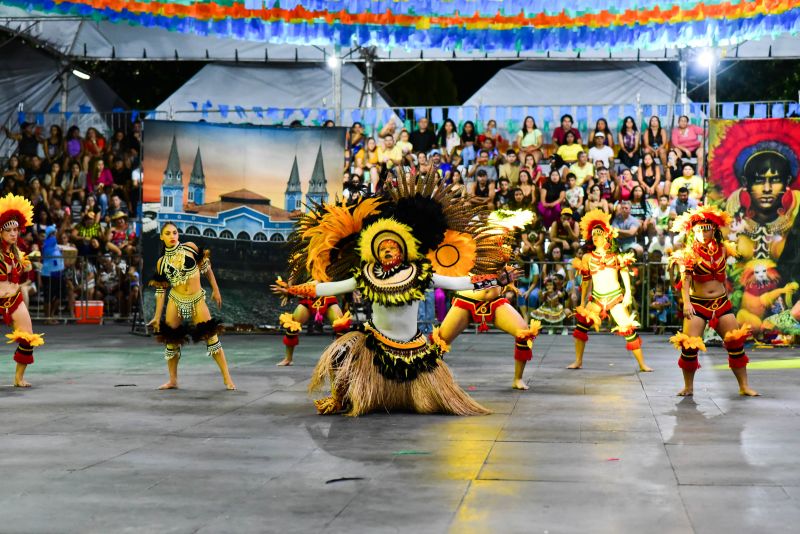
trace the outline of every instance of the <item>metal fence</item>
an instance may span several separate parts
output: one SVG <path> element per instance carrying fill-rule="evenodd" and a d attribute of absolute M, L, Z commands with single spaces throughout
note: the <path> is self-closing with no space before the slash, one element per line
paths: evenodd
<path fill-rule="evenodd" d="M 136 316 L 141 317 L 142 305 L 141 260 L 140 256 L 126 257 L 114 257 L 107 255 L 96 257 L 77 256 L 68 252 L 61 257 L 44 257 L 34 262 L 35 269 L 21 285 L 21 290 L 32 319 L 48 322 L 70 322 L 102 324 L 107 321 L 127 322 Z M 43 262 L 56 267 L 43 276 L 40 266 Z"/>

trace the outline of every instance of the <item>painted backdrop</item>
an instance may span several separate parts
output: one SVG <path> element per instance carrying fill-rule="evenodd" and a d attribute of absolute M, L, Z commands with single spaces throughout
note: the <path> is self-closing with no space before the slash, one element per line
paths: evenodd
<path fill-rule="evenodd" d="M 151 276 L 161 251 L 158 231 L 165 222 L 177 224 L 183 241 L 190 240 L 212 251 L 212 265 L 223 296 L 223 312 L 211 310 L 227 323 L 246 325 L 276 324 L 279 312 L 277 300 L 268 293 L 268 285 L 285 269 L 288 251 L 285 242 L 291 231 L 295 218 L 308 200 L 322 201 L 333 200 L 341 190 L 346 130 L 338 128 L 285 128 L 162 121 L 146 121 L 143 129 L 144 203 L 143 242 L 147 277 Z M 146 304 L 151 315 L 153 307 L 152 292 L 146 292 Z"/>
<path fill-rule="evenodd" d="M 800 278 L 800 222 L 797 217 L 800 205 L 800 119 L 756 119 L 750 120 L 711 120 L 709 127 L 709 201 L 725 208 L 734 218 L 730 239 L 737 243 L 740 257 L 730 270 L 733 287 L 732 299 L 740 322 L 750 324 L 757 334 L 775 328 L 785 333 L 800 334 L 800 304 L 793 307 Z"/>

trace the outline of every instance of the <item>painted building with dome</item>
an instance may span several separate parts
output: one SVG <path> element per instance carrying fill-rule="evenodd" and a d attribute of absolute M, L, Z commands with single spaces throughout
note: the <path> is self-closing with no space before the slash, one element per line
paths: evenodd
<path fill-rule="evenodd" d="M 174 223 L 182 234 L 241 241 L 270 242 L 281 242 L 287 239 L 293 228 L 294 220 L 292 214 L 303 209 L 303 195 L 296 155 L 292 166 L 284 195 L 284 208 L 273 206 L 271 199 L 246 189 L 242 189 L 222 194 L 216 202 L 206 202 L 205 180 L 201 151 L 198 146 L 188 184 L 184 185 L 176 139 L 173 137 L 166 168 L 163 175 L 158 216 L 159 226 L 167 222 Z M 328 201 L 327 184 L 323 163 L 322 150 L 320 145 L 306 196 L 306 201 L 324 202 Z M 184 187 L 188 188 L 186 205 L 184 205 Z"/>

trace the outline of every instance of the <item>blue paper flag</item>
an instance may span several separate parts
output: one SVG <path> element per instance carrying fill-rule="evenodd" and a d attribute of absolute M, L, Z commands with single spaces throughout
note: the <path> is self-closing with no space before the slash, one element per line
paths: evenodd
<path fill-rule="evenodd" d="M 668 106 L 666 105 L 659 105 L 658 108 L 658 115 L 662 120 L 667 117 L 668 113 Z"/>
<path fill-rule="evenodd" d="M 362 120 L 362 114 L 361 109 L 356 109 L 352 110 L 351 117 L 352 115 L 352 121 L 355 122 L 361 122 Z"/>
<path fill-rule="evenodd" d="M 767 117 L 767 104 L 755 104 L 753 112 L 753 118 L 762 119 Z"/>
<path fill-rule="evenodd" d="M 588 120 L 588 107 L 586 106 L 578 106 L 576 110 L 576 115 L 575 119 L 579 122 Z"/>
<path fill-rule="evenodd" d="M 385 124 L 389 123 L 392 119 L 392 117 L 393 113 L 391 109 L 387 108 L 382 111 L 382 114 L 383 124 Z"/>
<path fill-rule="evenodd" d="M 448 109 L 448 118 L 452 120 L 457 124 L 460 122 L 461 112 L 461 108 L 455 107 L 451 107 L 449 108 Z"/>
<path fill-rule="evenodd" d="M 472 106 L 468 106 L 463 108 L 463 117 L 465 121 L 473 121 L 473 123 L 476 119 L 476 108 Z"/>
<path fill-rule="evenodd" d="M 558 119 L 560 124 L 560 119 L 565 115 L 572 115 L 572 108 L 568 106 L 561 106 L 560 110 L 559 111 L 559 117 Z"/>
<path fill-rule="evenodd" d="M 229 113 L 229 106 L 225 104 L 219 104 L 218 107 L 219 112 L 221 117 L 223 118 L 227 118 Z"/>
<path fill-rule="evenodd" d="M 414 108 L 414 117 L 416 121 L 418 121 L 422 118 L 426 116 L 426 112 L 425 108 Z"/>
<path fill-rule="evenodd" d="M 92 112 L 92 110 L 91 106 L 87 105 L 79 105 L 79 112 L 82 114 L 87 114 Z"/>
<path fill-rule="evenodd" d="M 259 106 L 253 106 L 253 110 L 256 115 L 259 119 L 263 119 L 264 115 L 263 113 L 263 109 Z"/>
<path fill-rule="evenodd" d="M 722 111 L 721 115 L 723 119 L 735 119 L 734 107 L 734 103 L 724 103 L 722 106 Z"/>
<path fill-rule="evenodd" d="M 787 116 L 791 116 L 797 113 L 798 109 L 798 104 L 796 103 L 789 103 L 788 108 Z"/>
<path fill-rule="evenodd" d="M 737 106 L 737 118 L 742 119 L 750 118 L 750 103 L 739 103 Z"/>
<path fill-rule="evenodd" d="M 373 108 L 367 108 L 365 111 L 365 116 L 364 118 L 366 123 L 370 126 L 375 124 L 377 116 L 377 110 Z"/>
<path fill-rule="evenodd" d="M 603 107 L 601 106 L 593 106 L 592 109 L 592 120 L 596 123 L 598 119 L 603 118 L 604 118 Z"/>
<path fill-rule="evenodd" d="M 553 108 L 548 106 L 543 108 L 543 122 L 552 122 L 554 118 Z M 542 127 L 545 127 L 544 123 Z"/>
<path fill-rule="evenodd" d="M 131 122 L 134 123 L 136 122 L 139 116 L 139 111 L 135 110 L 134 109 L 131 113 Z M 72 113 L 71 113 L 66 113 L 65 115 L 68 120 Z"/>
<path fill-rule="evenodd" d="M 64 113 L 65 120 L 68 121 L 73 116 L 73 112 L 68 112 L 68 111 Z M 135 120 L 132 120 L 132 122 L 135 122 Z"/>
<path fill-rule="evenodd" d="M 45 121 L 44 114 L 45 113 L 39 112 L 35 114 L 35 120 L 37 125 L 44 125 Z"/>
<path fill-rule="evenodd" d="M 487 106 L 480 106 L 478 110 L 478 116 L 480 121 L 484 122 L 488 121 L 491 117 L 490 116 L 490 108 Z"/>
<path fill-rule="evenodd" d="M 784 118 L 785 116 L 785 108 L 783 103 L 775 103 L 772 107 L 772 118 Z"/>
<path fill-rule="evenodd" d="M 207 118 L 209 115 L 209 111 L 212 107 L 212 101 L 208 100 L 202 104 L 201 109 L 201 113 L 203 118 Z"/>
<path fill-rule="evenodd" d="M 295 110 L 294 108 L 285 108 L 283 111 L 283 120 L 287 120 L 288 119 L 294 114 Z"/>
<path fill-rule="evenodd" d="M 278 108 L 271 107 L 267 109 L 267 116 L 268 120 L 275 121 L 279 120 L 279 112 Z"/>
<path fill-rule="evenodd" d="M 60 103 L 56 103 L 50 108 L 49 113 L 60 113 L 60 107 L 61 107 Z"/>
<path fill-rule="evenodd" d="M 439 107 L 435 107 L 431 109 L 431 121 L 435 124 L 439 125 L 444 121 L 443 114 L 443 109 Z"/>
<path fill-rule="evenodd" d="M 643 122 L 646 124 L 650 123 L 649 122 L 650 117 L 652 116 L 653 112 L 652 113 L 653 106 L 649 104 L 646 104 L 642 106 L 642 112 Z"/>
<path fill-rule="evenodd" d="M 520 106 L 513 106 L 511 109 L 511 117 L 512 119 L 521 123 L 524 119 L 524 108 Z"/>
<path fill-rule="evenodd" d="M 26 115 L 24 111 L 20 111 L 17 115 L 17 121 L 20 125 L 24 122 L 26 121 Z"/>
<path fill-rule="evenodd" d="M 319 121 L 323 122 L 327 121 L 328 117 L 328 109 L 324 108 L 320 108 L 317 115 Z"/>
<path fill-rule="evenodd" d="M 303 116 L 304 120 L 308 119 L 309 114 L 310 116 L 311 108 L 301 108 L 300 110 Z"/>
<path fill-rule="evenodd" d="M 197 111 L 198 107 L 198 102 L 194 101 L 190 101 L 190 105 L 191 104 L 194 111 Z"/>
<path fill-rule="evenodd" d="M 244 118 L 246 117 L 246 113 L 243 107 L 239 105 L 235 105 L 235 110 L 237 114 L 240 118 Z"/>

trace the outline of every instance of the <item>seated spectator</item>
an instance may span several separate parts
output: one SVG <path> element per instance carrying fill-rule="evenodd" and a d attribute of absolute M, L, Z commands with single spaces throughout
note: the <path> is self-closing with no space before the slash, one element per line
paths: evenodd
<path fill-rule="evenodd" d="M 551 170 L 549 180 L 540 188 L 538 210 L 542 218 L 543 225 L 547 228 L 551 227 L 553 223 L 559 219 L 562 204 L 564 203 L 566 195 L 566 186 L 560 180 L 560 175 L 558 170 Z"/>
<path fill-rule="evenodd" d="M 565 251 L 572 252 L 571 257 L 576 252 L 580 246 L 580 241 L 581 237 L 579 225 L 574 219 L 572 209 L 568 207 L 564 207 L 560 213 L 560 220 L 553 222 L 549 229 L 550 247 L 559 246 Z"/>
<path fill-rule="evenodd" d="M 594 165 L 598 160 L 603 162 L 604 167 L 610 168 L 614 158 L 614 153 L 612 148 L 605 143 L 605 135 L 601 133 L 594 135 L 594 144 L 589 150 L 588 155 L 588 159 Z"/>
<path fill-rule="evenodd" d="M 664 283 L 660 283 L 652 289 L 649 300 L 650 318 L 651 324 L 655 326 L 655 334 L 664 334 L 665 325 L 669 324 L 672 306 L 670 296 L 667 294 Z"/>
<path fill-rule="evenodd" d="M 572 210 L 575 217 L 579 220 L 584 212 L 584 200 L 585 196 L 584 189 L 577 184 L 576 178 L 573 173 L 567 173 L 567 189 L 565 193 L 566 199 L 569 206 Z"/>
<path fill-rule="evenodd" d="M 137 238 L 135 231 L 129 227 L 127 215 L 119 210 L 111 217 L 111 224 L 106 232 L 105 238 L 108 249 L 118 256 L 122 255 L 131 256 L 135 253 Z"/>
<path fill-rule="evenodd" d="M 514 143 L 514 147 L 519 150 L 521 155 L 530 155 L 534 157 L 534 161 L 537 162 L 541 159 L 542 155 L 541 149 L 543 144 L 543 134 L 538 128 L 533 117 L 528 116 L 524 119 L 522 129 L 517 133 Z M 512 179 L 512 186 L 514 182 Z"/>
<path fill-rule="evenodd" d="M 510 148 L 506 153 L 499 166 L 498 171 L 498 176 L 500 179 L 507 178 L 510 186 L 516 186 L 519 180 L 520 167 L 516 152 Z"/>
<path fill-rule="evenodd" d="M 473 182 L 478 173 L 482 171 L 486 174 L 488 180 L 493 184 L 496 182 L 498 177 L 496 168 L 494 166 L 490 161 L 489 150 L 481 149 L 478 154 L 478 158 L 474 164 L 469 169 L 467 174 L 468 182 Z"/>
<path fill-rule="evenodd" d="M 473 121 L 466 121 L 462 127 L 461 138 L 463 147 L 461 151 L 462 164 L 468 169 L 474 162 L 477 156 L 477 149 L 476 145 L 477 141 L 477 134 Z"/>
<path fill-rule="evenodd" d="M 461 145 L 461 139 L 457 131 L 456 123 L 453 120 L 448 118 L 441 127 L 437 137 L 437 145 L 442 148 L 444 152 L 443 157 L 444 161 L 450 161 L 451 156 Z"/>
<path fill-rule="evenodd" d="M 49 172 L 45 176 L 44 180 L 42 184 L 45 188 L 52 189 L 60 186 L 63 179 L 63 173 L 60 161 L 51 163 Z"/>
<path fill-rule="evenodd" d="M 499 187 L 494 194 L 491 204 L 494 210 L 503 209 L 507 209 L 509 204 L 513 199 L 509 181 L 506 177 L 503 177 L 498 180 Z"/>
<path fill-rule="evenodd" d="M 2 174 L 3 181 L 4 183 L 8 182 L 15 183 L 24 184 L 25 180 L 25 170 L 20 165 L 20 161 L 18 155 L 11 155 Z"/>
<path fill-rule="evenodd" d="M 624 168 L 618 177 L 617 184 L 618 200 L 629 200 L 634 187 L 639 185 L 637 181 L 634 178 L 631 169 Z"/>
<path fill-rule="evenodd" d="M 643 189 L 647 198 L 657 198 L 658 195 L 664 192 L 664 183 L 660 167 L 656 164 L 652 153 L 645 153 L 642 160 L 641 166 L 637 169 L 637 179 L 639 184 Z"/>
<path fill-rule="evenodd" d="M 669 196 L 665 194 L 659 196 L 658 206 L 653 213 L 657 235 L 669 235 L 672 222 L 676 215 L 670 205 Z M 688 196 L 688 189 L 687 191 L 687 198 Z"/>
<path fill-rule="evenodd" d="M 610 213 L 610 208 L 607 199 L 601 197 L 601 187 L 597 184 L 589 186 L 589 193 L 585 203 L 585 207 L 584 214 L 594 209 L 600 209 L 606 213 Z"/>
<path fill-rule="evenodd" d="M 690 195 L 689 189 L 686 187 L 682 187 L 677 191 L 677 195 L 671 203 L 670 208 L 675 217 L 678 217 L 682 215 L 687 211 L 698 207 L 698 202 L 693 198 Z"/>
<path fill-rule="evenodd" d="M 92 164 L 87 179 L 87 192 L 94 193 L 100 206 L 101 216 L 105 216 L 108 206 L 109 196 L 113 190 L 113 178 L 110 170 L 105 167 L 105 162 L 101 159 L 95 159 Z"/>
<path fill-rule="evenodd" d="M 490 205 L 492 199 L 495 193 L 495 188 L 494 183 L 489 181 L 488 176 L 485 170 L 482 169 L 477 171 L 476 176 L 476 181 L 471 185 L 469 194 L 471 203 L 475 205 Z"/>
<path fill-rule="evenodd" d="M 576 179 L 576 185 L 579 187 L 585 187 L 594 177 L 595 171 L 595 167 L 589 160 L 587 152 L 581 151 L 578 155 L 578 161 L 570 166 L 568 172 L 574 175 Z"/>
<path fill-rule="evenodd" d="M 112 176 L 112 183 L 114 190 L 127 199 L 132 185 L 132 170 L 125 166 L 124 158 L 117 158 L 112 161 L 112 166 L 110 171 Z"/>
<path fill-rule="evenodd" d="M 521 189 L 518 187 L 511 190 L 512 197 L 512 201 L 508 204 L 508 209 L 513 210 L 532 210 L 532 206 L 530 202 L 527 201 Z"/>
<path fill-rule="evenodd" d="M 90 168 L 89 163 L 91 159 L 102 159 L 105 149 L 105 140 L 95 128 L 91 127 L 87 129 L 85 138 L 83 142 L 83 168 Z"/>
<path fill-rule="evenodd" d="M 579 143 L 581 140 L 580 132 L 575 128 L 573 126 L 574 121 L 572 115 L 566 114 L 560 118 L 560 126 L 553 131 L 553 142 L 557 147 L 566 143 L 566 135 L 568 132 L 572 132 L 574 136 L 574 142 Z"/>
<path fill-rule="evenodd" d="M 117 128 L 106 147 L 106 152 L 115 159 L 123 159 L 129 147 L 127 138 L 125 132 L 121 129 Z"/>
<path fill-rule="evenodd" d="M 611 177 L 609 169 L 601 166 L 597 171 L 597 177 L 594 183 L 600 187 L 601 193 L 601 198 L 602 198 L 610 202 L 617 196 L 617 184 Z"/>
<path fill-rule="evenodd" d="M 565 134 L 565 142 L 558 147 L 554 159 L 554 164 L 555 168 L 559 169 L 563 166 L 569 166 L 578 162 L 578 154 L 583 151 L 582 145 L 577 142 L 577 138 L 571 130 Z"/>
<path fill-rule="evenodd" d="M 461 171 L 457 169 L 452 171 L 451 176 L 449 181 L 452 185 L 456 197 L 464 196 L 468 195 L 467 189 L 463 179 Z"/>
<path fill-rule="evenodd" d="M 65 158 L 66 146 L 63 131 L 59 125 L 52 125 L 49 130 L 50 134 L 48 138 L 42 140 L 46 168 L 49 170 L 54 163 L 62 164 Z"/>
<path fill-rule="evenodd" d="M 80 255 L 84 256 L 91 255 L 93 250 L 101 249 L 99 244 L 95 247 L 91 245 L 91 239 L 98 239 L 103 236 L 103 231 L 93 212 L 88 211 L 83 214 L 81 222 L 73 230 L 73 241 L 77 246 Z"/>
<path fill-rule="evenodd" d="M 589 146 L 596 146 L 595 141 L 595 136 L 601 132 L 603 135 L 603 143 L 607 146 L 612 147 L 614 137 L 608 126 L 608 124 L 605 118 L 599 118 L 596 122 L 594 130 L 590 133 L 588 141 Z"/>
<path fill-rule="evenodd" d="M 621 130 L 618 134 L 618 143 L 620 148 L 618 153 L 619 163 L 622 168 L 631 168 L 639 165 L 640 155 L 640 138 L 634 118 L 628 115 L 623 121 L 623 125 Z"/>
<path fill-rule="evenodd" d="M 540 187 L 544 182 L 544 178 L 541 167 L 537 163 L 533 155 L 525 155 L 524 163 L 520 168 L 520 172 L 526 171 L 528 174 L 534 187 Z"/>
<path fill-rule="evenodd" d="M 451 166 L 448 160 L 443 160 L 442 154 L 440 149 L 434 147 L 428 155 L 430 163 L 432 168 L 437 170 L 438 174 L 442 179 L 450 170 Z"/>
<path fill-rule="evenodd" d="M 654 115 L 649 120 L 648 127 L 642 136 L 642 142 L 643 152 L 645 156 L 649 154 L 654 158 L 658 158 L 663 166 L 666 162 L 667 135 L 666 130 L 662 128 L 660 118 Z"/>
<path fill-rule="evenodd" d="M 643 247 L 636 242 L 636 238 L 639 232 L 641 224 L 638 219 L 631 216 L 631 205 L 630 201 L 624 200 L 619 202 L 616 215 L 612 221 L 612 226 L 618 229 L 618 235 L 616 242 L 618 247 L 621 252 L 633 251 L 639 259 L 643 255 Z"/>
<path fill-rule="evenodd" d="M 687 188 L 689 192 L 689 196 L 698 202 L 702 199 L 704 191 L 704 183 L 702 178 L 694 173 L 694 168 L 691 163 L 686 162 L 683 166 L 683 174 L 672 181 L 670 189 L 670 197 L 675 198 L 678 192 L 682 188 Z"/>
<path fill-rule="evenodd" d="M 78 162 L 79 167 L 83 168 L 84 144 L 83 139 L 81 136 L 80 130 L 77 126 L 73 126 L 68 129 L 66 137 L 66 157 L 70 160 Z"/>
<path fill-rule="evenodd" d="M 87 178 L 86 173 L 81 170 L 80 162 L 74 161 L 69 166 L 69 173 L 64 173 L 61 183 L 61 188 L 68 192 L 68 193 L 75 190 L 85 190 L 87 185 Z"/>
<path fill-rule="evenodd" d="M 704 134 L 703 129 L 698 126 L 690 124 L 688 116 L 684 115 L 679 117 L 678 126 L 673 128 L 671 138 L 671 146 L 678 152 L 681 157 L 690 158 L 696 158 L 698 165 L 698 174 L 702 174 L 703 150 Z"/>
<path fill-rule="evenodd" d="M 546 232 L 536 211 L 531 211 L 532 218 L 529 224 L 523 230 L 521 234 L 520 249 L 520 253 L 523 258 L 544 261 L 545 258 L 544 247 Z"/>
<path fill-rule="evenodd" d="M 494 138 L 491 137 L 484 134 L 480 134 L 478 138 L 481 150 L 485 150 L 488 154 L 488 164 L 494 166 L 496 165 L 499 158 L 499 151 L 496 147 Z"/>
<path fill-rule="evenodd" d="M 26 171 L 25 176 L 26 179 L 29 184 L 35 179 L 44 182 L 47 173 L 43 165 L 43 160 L 37 155 L 29 157 L 29 166 Z"/>
<path fill-rule="evenodd" d="M 130 214 L 126 204 L 122 199 L 118 193 L 112 194 L 110 204 L 106 214 L 107 221 L 113 220 L 114 216 L 121 213 L 123 215 L 127 217 Z"/>
<path fill-rule="evenodd" d="M 366 191 L 361 181 L 361 176 L 357 175 L 352 175 L 349 181 L 345 186 L 342 195 L 347 205 L 354 205 L 359 202 L 360 199 L 368 196 Z"/>
<path fill-rule="evenodd" d="M 649 239 L 656 234 L 655 222 L 652 216 L 652 209 L 651 205 L 648 201 L 641 186 L 636 184 L 631 193 L 631 216 L 639 220 L 640 224 L 640 230 L 639 235 L 644 238 L 646 244 Z"/>
<path fill-rule="evenodd" d="M 383 165 L 388 169 L 391 169 L 402 164 L 404 157 L 402 150 L 397 146 L 395 144 L 394 136 L 387 134 L 384 138 L 384 144 L 378 151 L 378 164 Z"/>
<path fill-rule="evenodd" d="M 530 320 L 529 310 L 538 307 L 539 286 L 538 288 L 540 273 L 538 265 L 535 261 L 528 261 L 523 264 L 523 275 L 514 281 L 518 291 L 517 302 L 517 306 L 522 316 L 526 322 Z"/>
<path fill-rule="evenodd" d="M 537 195 L 537 187 L 536 183 L 526 169 L 520 171 L 519 180 L 517 187 L 522 191 L 524 197 L 524 201 L 527 205 L 532 206 L 536 205 Z"/>
<path fill-rule="evenodd" d="M 395 143 L 398 147 L 402 154 L 405 161 L 408 161 L 411 154 L 413 154 L 413 145 L 409 142 L 410 134 L 406 129 L 402 129 L 399 135 L 399 139 Z M 379 164 L 378 157 L 378 152 L 376 147 L 375 158 L 375 164 Z"/>
<path fill-rule="evenodd" d="M 422 117 L 417 121 L 418 129 L 411 133 L 409 139 L 415 153 L 422 152 L 428 153 L 436 143 L 436 135 L 433 131 L 429 129 L 429 121 L 427 117 Z"/>
<path fill-rule="evenodd" d="M 543 265 L 542 272 L 543 279 L 560 274 L 565 278 L 567 276 L 565 267 L 566 263 L 564 256 L 564 251 L 560 245 L 557 244 L 550 247 Z"/>
<path fill-rule="evenodd" d="M 676 178 L 682 175 L 683 162 L 679 155 L 677 150 L 671 148 L 667 153 L 667 157 L 665 166 L 666 186 L 668 192 L 672 181 Z"/>

